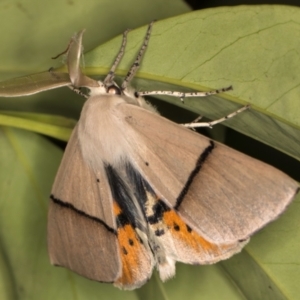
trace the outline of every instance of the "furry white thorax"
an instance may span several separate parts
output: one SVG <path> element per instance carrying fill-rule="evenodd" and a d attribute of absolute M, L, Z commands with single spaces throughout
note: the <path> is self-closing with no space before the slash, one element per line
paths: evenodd
<path fill-rule="evenodd" d="M 118 111 L 118 105 L 135 105 L 151 111 L 157 113 L 154 107 L 143 98 L 134 96 L 134 90 L 125 90 L 123 95 L 108 93 L 103 83 L 99 81 L 99 87 L 90 88 L 90 95 L 83 107 L 78 125 L 78 132 L 82 153 L 85 160 L 95 169 L 99 168 L 102 165 L 103 161 L 112 165 L 116 165 L 128 159 L 128 153 L 130 153 L 130 145 L 131 141 L 128 140 L 124 131 L 124 122 L 123 117 Z"/>

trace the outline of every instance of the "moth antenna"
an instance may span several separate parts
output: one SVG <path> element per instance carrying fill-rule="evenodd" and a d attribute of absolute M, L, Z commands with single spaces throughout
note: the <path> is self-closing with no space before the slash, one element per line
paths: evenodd
<path fill-rule="evenodd" d="M 205 97 L 225 92 L 233 89 L 232 86 L 230 86 L 223 88 L 209 91 L 205 92 L 189 92 L 189 93 L 174 91 L 149 91 L 137 92 L 135 93 L 136 97 L 142 96 L 157 95 L 165 95 L 167 96 L 180 98 L 181 101 L 184 102 L 184 98 L 193 97 Z"/>
<path fill-rule="evenodd" d="M 246 110 L 250 108 L 250 105 L 247 105 L 219 119 L 209 122 L 196 122 L 198 121 L 197 119 L 191 123 L 181 124 L 184 126 L 188 128 L 192 128 L 207 127 L 211 128 L 215 125 L 219 123 L 221 123 L 229 119 Z"/>
<path fill-rule="evenodd" d="M 103 83 L 105 84 L 103 85 L 108 85 L 112 84 L 113 81 L 115 76 L 115 71 L 124 55 L 127 41 L 127 35 L 130 30 L 128 29 L 123 33 L 123 37 L 121 47 L 115 60 L 109 72 L 105 78 Z"/>
<path fill-rule="evenodd" d="M 122 84 L 121 89 L 124 90 L 125 90 L 132 79 L 136 73 L 139 67 L 140 67 L 140 63 L 143 56 L 148 45 L 149 40 L 150 38 L 152 27 L 154 23 L 154 21 L 153 21 L 149 24 L 148 28 L 144 41 L 136 58 L 135 61 L 128 72 Z"/>

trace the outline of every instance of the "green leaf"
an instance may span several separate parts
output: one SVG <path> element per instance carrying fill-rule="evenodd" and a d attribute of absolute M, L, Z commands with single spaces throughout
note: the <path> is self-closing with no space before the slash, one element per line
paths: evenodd
<path fill-rule="evenodd" d="M 147 24 L 155 19 L 161 19 L 184 13 L 190 10 L 182 0 L 154 0 L 150 1 L 128 0 L 124 1 L 120 0 L 104 0 L 66 1 L 54 0 L 50 1 L 24 0 L 19 2 L 1 3 L 0 8 L 0 30 L 1 42 L 0 57 L 1 61 L 0 68 L 0 80 L 47 70 L 56 63 L 51 58 L 66 49 L 70 38 L 74 33 L 84 28 L 88 31 L 85 43 L 85 49 L 91 49 L 123 32 L 127 28 L 134 28 Z"/>
<path fill-rule="evenodd" d="M 229 120 L 226 125 L 292 156 L 298 160 L 300 156 L 299 130 L 300 124 L 297 114 L 299 106 L 298 96 L 300 91 L 298 87 L 300 78 L 300 60 L 297 65 L 297 50 L 300 46 L 299 26 L 296 21 L 300 14 L 299 9 L 281 6 L 265 7 L 254 7 L 227 8 L 211 9 L 184 15 L 155 23 L 148 50 L 142 63 L 141 69 L 136 78 L 135 84 L 139 89 L 160 89 L 189 91 L 194 90 L 208 90 L 233 85 L 234 89 L 232 92 L 208 98 L 198 99 L 186 99 L 185 104 L 181 104 L 179 100 L 169 97 L 164 100 L 188 109 L 212 119 L 217 119 L 235 110 L 242 105 L 250 103 L 253 107 L 242 116 Z M 88 53 L 85 57 L 86 73 L 90 75 L 97 75 L 106 74 L 120 46 L 120 36 Z M 126 54 L 120 66 L 118 74 L 125 75 L 135 56 L 145 34 L 145 28 L 140 28 L 131 32 L 128 37 L 128 42 Z"/>
<path fill-rule="evenodd" d="M 225 262 L 211 266 L 190 266 L 178 264 L 176 278 L 162 284 L 156 274 L 140 291 L 122 292 L 109 285 L 89 281 L 67 270 L 50 266 L 46 251 L 46 213 L 47 199 L 62 153 L 49 142 L 35 134 L 3 127 L 0 133 L 0 177 L 0 207 L 0 276 L 7 284 L 0 285 L 0 297 L 4 299 L 100 299 L 122 298 L 135 299 L 224 299 L 297 299 L 300 292 L 300 270 L 299 265 L 300 233 L 298 223 L 300 196 L 295 200 L 281 218 L 255 235 L 244 251 Z M 214 97 L 199 99 L 185 99 L 184 105 L 177 99 L 168 99 L 167 101 L 214 119 L 224 115 L 247 103 L 252 103 L 252 109 L 227 122 L 231 127 L 285 152 L 299 160 L 299 87 L 300 65 L 297 53 L 300 45 L 299 32 L 300 9 L 291 7 L 279 6 L 242 6 L 203 10 L 183 15 L 155 23 L 151 40 L 140 71 L 134 84 L 138 89 L 205 90 L 233 85 L 235 91 Z M 30 100 L 26 98 L 3 100 L 0 104 L 1 108 L 25 111 L 60 113 L 69 117 L 78 114 L 82 101 L 68 91 L 62 95 L 58 90 L 35 95 Z M 120 45 L 121 37 L 117 38 L 88 53 L 85 57 L 86 73 L 92 75 L 105 75 Z M 124 75 L 132 62 L 145 34 L 145 27 L 130 32 L 125 56 L 117 74 Z M 62 51 L 69 37 L 64 36 L 64 42 L 59 42 L 46 38 L 58 48 L 51 55 Z M 23 121 L 49 122 L 47 118 L 37 119 L 36 115 L 23 117 Z M 86 37 L 98 35 L 98 26 L 96 35 L 87 29 Z"/>
<path fill-rule="evenodd" d="M 266 300 L 281 299 L 298 299 L 300 290 L 299 284 L 300 272 L 300 260 L 299 256 L 300 242 L 299 218 L 300 210 L 300 196 L 298 196 L 280 219 L 269 225 L 254 236 L 244 252 L 233 257 L 229 260 L 221 263 L 224 268 L 235 282 L 246 298 L 251 300 L 262 299 Z"/>
<path fill-rule="evenodd" d="M 8 4 L 4 2 L 0 4 L 0 34 L 1 38 L 0 59 L 0 81 L 16 77 L 41 72 L 61 65 L 63 58 L 50 59 L 65 50 L 72 35 L 83 28 L 87 30 L 84 47 L 87 51 L 120 34 L 127 28 L 134 28 L 147 24 L 154 19 L 161 19 L 188 12 L 190 8 L 181 0 L 154 0 L 150 1 L 130 0 L 116 0 L 112 1 L 106 0 L 64 1 L 56 0 L 51 1 L 25 0 Z M 0 109 L 62 114 L 69 117 L 78 117 L 83 101 L 68 90 L 62 89 L 29 97 L 25 100 L 21 98 L 11 99 L 0 99 Z M 41 80 L 37 82 L 36 74 L 33 74 L 33 84 L 37 83 L 42 85 L 49 81 L 47 74 L 40 74 Z M 20 79 L 23 86 L 27 80 Z M 65 100 L 69 98 L 73 99 L 71 103 Z"/>
<path fill-rule="evenodd" d="M 51 137 L 57 138 L 66 141 L 68 141 L 72 131 L 77 122 L 73 119 L 71 119 L 55 115 L 42 114 L 21 112 L 5 111 L 0 112 L 0 122 L 2 125 L 15 127 L 32 131 L 39 133 L 45 134 Z"/>

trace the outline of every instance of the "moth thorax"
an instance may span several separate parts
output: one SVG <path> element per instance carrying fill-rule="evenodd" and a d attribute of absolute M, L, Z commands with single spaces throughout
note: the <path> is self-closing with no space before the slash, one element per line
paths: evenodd
<path fill-rule="evenodd" d="M 96 164 L 99 160 L 104 161 L 111 165 L 115 165 L 125 160 L 128 150 L 126 147 L 128 145 L 124 135 L 121 119 L 115 114 L 115 107 L 125 101 L 121 96 L 113 95 L 104 95 L 102 96 L 95 96 L 88 99 L 83 108 L 78 126 L 78 134 L 83 157 L 92 162 L 92 164 Z"/>

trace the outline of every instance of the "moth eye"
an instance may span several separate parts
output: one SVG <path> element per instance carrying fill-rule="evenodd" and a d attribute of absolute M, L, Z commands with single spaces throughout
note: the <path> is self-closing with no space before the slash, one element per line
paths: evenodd
<path fill-rule="evenodd" d="M 116 86 L 112 85 L 112 86 L 107 87 L 107 93 L 110 94 L 117 95 L 121 95 L 121 89 Z"/>

